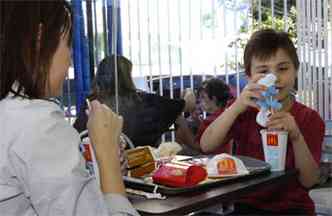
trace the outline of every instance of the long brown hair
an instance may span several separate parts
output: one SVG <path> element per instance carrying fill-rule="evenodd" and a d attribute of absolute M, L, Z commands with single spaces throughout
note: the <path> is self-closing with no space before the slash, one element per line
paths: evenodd
<path fill-rule="evenodd" d="M 107 97 L 115 95 L 115 82 L 114 59 L 114 55 L 110 56 L 106 56 L 100 63 L 98 67 L 97 73 L 92 85 L 93 95 L 98 95 L 102 97 Z M 118 88 L 120 96 L 127 96 L 136 93 L 136 88 L 131 76 L 132 68 L 132 64 L 130 60 L 123 56 L 117 56 L 118 81 Z"/>
<path fill-rule="evenodd" d="M 72 34 L 72 13 L 69 4 L 64 0 L 54 0 L 50 1 L 36 0 L 22 1 L 2 0 L 0 3 L 0 60 L 0 100 L 7 96 L 10 91 L 16 96 L 21 95 L 33 99 L 44 98 L 52 58 L 59 44 L 61 37 L 65 34 L 69 34 L 68 46 L 71 46 Z M 12 88 L 13 84 L 17 84 L 16 88 Z"/>

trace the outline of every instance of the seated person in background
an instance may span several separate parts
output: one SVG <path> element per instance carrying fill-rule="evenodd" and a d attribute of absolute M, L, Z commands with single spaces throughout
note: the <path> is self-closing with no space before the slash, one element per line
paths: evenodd
<path fill-rule="evenodd" d="M 207 112 L 207 118 L 203 120 L 199 119 L 197 120 L 199 123 L 199 127 L 196 135 L 193 134 L 192 130 L 188 127 L 187 120 L 183 116 L 179 116 L 176 122 L 177 123 L 176 138 L 177 142 L 184 145 L 184 150 L 183 154 L 191 154 L 200 153 L 200 139 L 202 135 L 205 130 L 224 110 L 224 108 L 231 97 L 230 90 L 227 84 L 225 84 L 221 79 L 213 78 L 208 80 L 204 81 L 199 89 L 198 93 L 200 100 L 200 104 L 203 111 Z M 231 153 L 231 146 L 229 141 L 229 145 L 220 145 L 220 148 L 213 152 L 215 153 L 220 153 L 222 152 Z M 198 114 L 194 113 L 196 116 Z"/>
<path fill-rule="evenodd" d="M 281 110 L 275 112 L 268 118 L 267 129 L 281 129 L 288 132 L 288 140 L 286 160 L 286 169 L 298 169 L 298 178 L 291 179 L 285 184 L 268 185 L 249 196 L 245 196 L 236 202 L 234 215 L 248 214 L 281 215 L 314 215 L 314 205 L 308 194 L 308 189 L 319 182 L 319 170 L 318 166 L 321 155 L 321 149 L 324 133 L 324 123 L 317 112 L 296 101 L 292 93 L 293 92 L 299 66 L 299 62 L 296 50 L 287 33 L 280 32 L 270 29 L 264 29 L 256 32 L 252 35 L 245 48 L 244 55 L 245 72 L 249 78 L 249 82 L 240 95 L 205 131 L 201 138 L 201 147 L 204 152 L 209 153 L 220 147 L 221 143 L 226 143 L 232 138 L 237 145 L 237 154 L 264 160 L 264 155 L 260 132 L 263 128 L 255 122 L 258 111 L 258 107 L 255 101 L 263 97 L 261 93 L 266 90 L 265 86 L 260 85 L 256 82 L 269 73 L 273 73 L 277 78 L 275 86 L 279 91 L 276 98 L 282 105 Z"/>
<path fill-rule="evenodd" d="M 175 121 L 178 115 L 184 110 L 190 109 L 194 104 L 193 97 L 187 96 L 187 102 L 184 100 L 171 99 L 154 94 L 143 92 L 136 89 L 131 76 L 132 64 L 128 59 L 122 56 L 117 56 L 118 72 L 118 91 L 119 95 L 118 99 L 119 105 L 119 114 L 124 118 L 123 133 L 128 136 L 135 146 L 139 146 L 148 145 L 156 147 L 163 133 L 169 130 L 169 128 Z M 92 93 L 90 97 L 96 98 L 110 107 L 115 111 L 115 86 L 114 63 L 114 56 L 110 56 L 105 58 L 100 62 L 95 79 L 92 85 Z M 86 103 L 81 109 L 73 126 L 80 132 L 86 129 L 87 116 L 85 112 L 86 108 Z"/>
<path fill-rule="evenodd" d="M 73 27 L 73 15 L 69 3 L 65 0 L 56 0 L 50 1 L 0 1 L 1 18 L 0 23 L 0 128 L 1 133 L 0 152 L 0 216 L 30 216 L 34 215 L 53 216 L 59 215 L 74 216 L 92 215 L 107 216 L 115 215 L 120 216 L 135 216 L 139 215 L 127 199 L 120 168 L 118 153 L 118 141 L 122 126 L 122 119 L 107 107 L 102 105 L 96 100 L 92 102 L 88 120 L 88 128 L 91 141 L 95 148 L 96 158 L 99 166 L 100 184 L 88 172 L 85 166 L 85 162 L 79 152 L 80 138 L 78 133 L 65 119 L 60 106 L 54 98 L 61 95 L 63 83 L 71 62 L 71 54 Z"/>

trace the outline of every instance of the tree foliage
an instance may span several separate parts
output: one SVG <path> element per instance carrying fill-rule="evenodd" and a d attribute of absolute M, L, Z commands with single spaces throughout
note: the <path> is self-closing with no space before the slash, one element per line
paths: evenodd
<path fill-rule="evenodd" d="M 259 17 L 259 5 L 257 0 L 218 0 L 218 7 L 225 6 L 225 8 L 236 11 L 243 9 L 246 5 L 250 4 L 249 16 L 246 14 L 239 15 L 241 16 L 242 24 L 239 29 L 238 34 L 227 44 L 228 48 L 232 49 L 237 48 L 237 55 L 241 56 L 244 48 L 252 33 L 260 29 L 268 28 L 272 28 L 278 31 L 284 31 L 287 25 L 287 31 L 291 38 L 296 45 L 297 41 L 296 22 L 296 18 L 297 12 L 295 6 L 295 0 L 287 0 L 287 8 L 289 8 L 286 20 L 284 16 L 283 5 L 283 1 L 275 1 L 274 16 L 272 17 L 271 1 L 269 0 L 264 1 L 264 0 L 261 1 L 261 20 Z M 215 20 L 218 12 L 214 11 L 206 14 L 202 18 L 202 22 L 203 26 L 207 29 L 211 29 L 221 27 L 217 26 Z M 227 62 L 227 67 L 234 71 L 237 66 L 241 68 L 242 66 L 241 62 L 242 58 L 240 57 L 236 62 L 231 60 Z M 235 59 L 232 56 L 229 55 L 230 59 Z M 223 63 L 220 67 L 226 67 Z"/>

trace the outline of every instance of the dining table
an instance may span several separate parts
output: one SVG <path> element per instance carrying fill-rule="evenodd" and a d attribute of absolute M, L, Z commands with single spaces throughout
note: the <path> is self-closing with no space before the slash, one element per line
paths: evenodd
<path fill-rule="evenodd" d="M 294 170 L 261 172 L 261 174 L 252 175 L 240 178 L 236 178 L 230 181 L 225 182 L 221 184 L 210 187 L 199 188 L 185 192 L 165 195 L 166 199 L 149 199 L 141 195 L 129 194 L 129 198 L 133 205 L 141 215 L 166 215 L 170 216 L 181 215 L 185 215 L 194 212 L 200 211 L 219 205 L 222 209 L 222 206 L 227 206 L 241 197 L 261 189 L 272 184 L 285 184 L 289 179 L 297 177 L 297 170 Z"/>

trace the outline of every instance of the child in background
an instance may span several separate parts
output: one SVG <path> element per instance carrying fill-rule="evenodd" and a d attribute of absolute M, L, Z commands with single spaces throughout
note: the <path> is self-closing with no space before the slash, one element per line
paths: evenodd
<path fill-rule="evenodd" d="M 324 123 L 317 112 L 296 101 L 293 95 L 299 62 L 295 47 L 287 34 L 282 32 L 277 32 L 271 29 L 266 29 L 255 32 L 247 43 L 244 54 L 245 71 L 250 81 L 239 96 L 203 133 L 200 144 L 203 152 L 211 152 L 220 147 L 220 143 L 226 143 L 232 138 L 237 146 L 237 154 L 264 160 L 260 131 L 262 127 L 257 124 L 256 119 L 258 108 L 256 100 L 262 97 L 261 93 L 267 88 L 256 83 L 268 73 L 273 73 L 277 76 L 276 87 L 279 92 L 276 98 L 282 105 L 282 109 L 272 114 L 267 123 L 267 129 L 281 129 L 288 132 L 288 141 L 286 161 L 286 169 L 297 169 L 299 172 L 297 177 L 282 185 L 270 185 L 263 188 L 249 196 L 245 196 L 236 202 L 234 215 L 248 214 L 283 215 L 297 214 L 302 215 L 314 215 L 314 205 L 308 194 L 308 189 L 319 182 L 319 170 L 318 166 L 321 155 L 321 149 L 324 133 Z"/>
<path fill-rule="evenodd" d="M 204 119 L 200 120 L 198 129 L 197 134 L 193 134 L 191 128 L 189 128 L 187 120 L 183 116 L 179 116 L 177 120 L 176 141 L 179 143 L 183 144 L 184 150 L 183 154 L 195 154 L 200 153 L 200 139 L 202 135 L 205 130 L 223 111 L 228 102 L 232 97 L 229 86 L 222 80 L 216 78 L 212 78 L 204 81 L 199 89 L 198 93 L 200 100 L 200 107 L 206 112 L 208 116 Z M 231 153 L 231 141 L 226 145 L 222 145 L 217 149 L 212 153 Z"/>
<path fill-rule="evenodd" d="M 41 1 L 0 1 L 0 102 L 0 129 L 1 133 L 0 152 L 0 215 L 104 215 L 139 215 L 125 196 L 125 190 L 120 169 L 118 150 L 119 137 L 122 127 L 122 118 L 118 116 L 107 107 L 95 100 L 91 104 L 88 125 L 89 134 L 96 153 L 101 181 L 101 188 L 99 188 L 95 178 L 89 175 L 85 168 L 83 158 L 80 154 L 79 149 L 80 139 L 79 135 L 64 118 L 64 114 L 60 107 L 52 98 L 61 94 L 64 80 L 71 61 L 72 17 L 71 9 L 66 0 Z"/>

